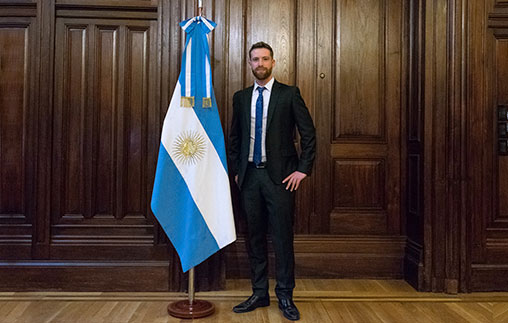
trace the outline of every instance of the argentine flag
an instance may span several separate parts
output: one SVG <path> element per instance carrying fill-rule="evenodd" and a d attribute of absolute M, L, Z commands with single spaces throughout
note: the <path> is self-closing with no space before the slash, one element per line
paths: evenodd
<path fill-rule="evenodd" d="M 184 272 L 202 262 L 220 249 L 233 242 L 236 238 L 226 160 L 224 138 L 212 85 L 209 48 L 207 34 L 216 27 L 216 23 L 199 16 L 179 23 L 187 35 L 185 49 L 183 54 L 180 74 L 164 121 L 151 205 L 154 214 L 174 246 L 179 255 Z"/>

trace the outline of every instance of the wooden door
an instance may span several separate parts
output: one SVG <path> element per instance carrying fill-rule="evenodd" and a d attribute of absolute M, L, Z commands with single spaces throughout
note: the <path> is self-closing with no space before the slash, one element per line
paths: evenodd
<path fill-rule="evenodd" d="M 402 1 L 395 0 L 335 1 L 229 1 L 230 16 L 228 29 L 231 33 L 227 55 L 230 67 L 229 98 L 236 91 L 251 84 L 253 79 L 247 65 L 248 49 L 252 43 L 262 40 L 272 45 L 276 62 L 274 70 L 275 78 L 281 82 L 299 86 L 303 97 L 310 110 L 317 129 L 317 156 L 312 176 L 306 180 L 297 195 L 296 233 L 295 244 L 297 274 L 303 276 L 348 277 L 401 277 L 403 252 L 405 241 L 401 215 L 402 190 L 401 135 L 404 83 L 403 33 L 405 12 Z M 249 275 L 242 234 L 239 241 L 229 250 L 227 272 L 232 277 Z"/>

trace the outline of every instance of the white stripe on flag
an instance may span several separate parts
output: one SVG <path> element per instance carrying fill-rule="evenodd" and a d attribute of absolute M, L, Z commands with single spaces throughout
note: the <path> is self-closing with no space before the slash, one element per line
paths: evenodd
<path fill-rule="evenodd" d="M 223 221 L 233 217 L 233 212 L 230 200 L 230 191 L 228 175 L 213 145 L 193 109 L 180 108 L 181 85 L 178 81 L 164 122 L 161 141 L 185 181 L 197 207 L 200 211 L 210 231 L 215 238 L 220 249 L 236 239 L 234 221 Z M 195 132 L 200 134 L 205 141 L 206 151 L 205 156 L 195 164 L 186 164 L 181 162 L 175 157 L 174 148 L 175 139 L 181 134 L 187 132 Z"/>
<path fill-rule="evenodd" d="M 192 38 L 191 38 L 186 49 L 186 64 L 185 71 L 186 75 L 185 84 L 185 96 L 190 98 L 191 94 L 191 66 L 192 60 L 191 62 L 192 56 L 191 57 L 192 51 Z"/>
<path fill-rule="evenodd" d="M 206 18 L 202 18 L 201 20 L 203 21 L 210 31 L 214 29 L 214 28 L 209 22 Z"/>
<path fill-rule="evenodd" d="M 182 28 L 184 31 L 196 20 L 196 17 L 194 17 L 190 19 L 189 20 Z"/>

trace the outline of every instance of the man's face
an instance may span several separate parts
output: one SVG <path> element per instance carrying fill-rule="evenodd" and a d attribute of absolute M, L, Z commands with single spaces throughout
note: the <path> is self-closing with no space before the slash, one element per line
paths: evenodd
<path fill-rule="evenodd" d="M 265 80 L 271 76 L 273 67 L 275 66 L 275 61 L 270 55 L 270 51 L 265 48 L 256 48 L 251 51 L 250 55 L 249 64 L 256 79 L 261 81 Z"/>

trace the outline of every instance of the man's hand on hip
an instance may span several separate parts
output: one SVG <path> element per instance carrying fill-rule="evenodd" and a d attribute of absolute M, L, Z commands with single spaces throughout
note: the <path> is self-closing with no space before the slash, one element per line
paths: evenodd
<path fill-rule="evenodd" d="M 307 176 L 306 174 L 298 171 L 295 171 L 283 180 L 282 183 L 287 183 L 286 190 L 288 190 L 292 191 L 297 190 L 299 186 L 301 181 Z"/>

